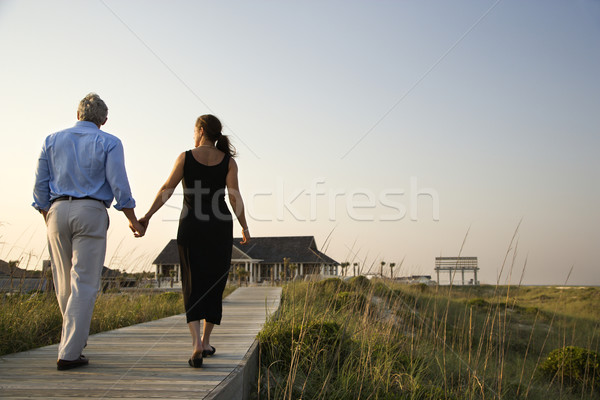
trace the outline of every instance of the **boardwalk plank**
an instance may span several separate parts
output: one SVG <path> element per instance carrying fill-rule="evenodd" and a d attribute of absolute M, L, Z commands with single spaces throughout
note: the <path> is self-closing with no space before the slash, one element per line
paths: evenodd
<path fill-rule="evenodd" d="M 224 300 L 222 325 L 215 327 L 211 342 L 217 349 L 216 355 L 205 359 L 203 369 L 192 369 L 186 364 L 191 352 L 191 340 L 184 315 L 179 315 L 90 336 L 84 353 L 90 360 L 90 365 L 67 371 L 56 371 L 57 344 L 50 346 L 0 357 L 0 399 L 30 399 L 34 398 L 55 399 L 80 398 L 130 399 L 134 398 L 167 399 L 204 398 L 237 367 L 251 345 L 269 313 L 278 308 L 281 288 L 267 287 L 249 287 L 238 289 Z"/>

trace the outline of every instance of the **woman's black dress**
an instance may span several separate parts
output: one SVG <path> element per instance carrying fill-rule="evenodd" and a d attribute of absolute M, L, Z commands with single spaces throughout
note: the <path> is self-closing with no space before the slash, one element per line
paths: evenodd
<path fill-rule="evenodd" d="M 220 164 L 209 166 L 197 162 L 190 151 L 186 151 L 183 176 L 184 202 L 177 237 L 177 242 L 181 265 L 182 285 L 187 322 L 203 320 L 219 325 L 222 315 L 222 296 L 227 280 L 230 267 L 233 239 L 233 223 L 231 214 L 225 202 L 225 188 L 230 156 L 226 154 Z"/>

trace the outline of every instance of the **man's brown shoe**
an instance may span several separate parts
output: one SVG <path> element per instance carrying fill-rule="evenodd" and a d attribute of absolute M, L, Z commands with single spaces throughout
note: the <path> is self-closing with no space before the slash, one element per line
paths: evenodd
<path fill-rule="evenodd" d="M 72 360 L 67 360 L 59 359 L 57 362 L 57 369 L 60 370 L 67 370 L 86 365 L 90 362 L 88 360 L 85 356 L 81 355 L 78 359 Z"/>

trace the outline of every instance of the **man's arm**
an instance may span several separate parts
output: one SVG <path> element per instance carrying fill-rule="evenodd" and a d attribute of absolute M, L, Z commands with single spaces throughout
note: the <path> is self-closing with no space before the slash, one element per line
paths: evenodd
<path fill-rule="evenodd" d="M 35 174 L 35 180 L 33 194 L 34 201 L 32 205 L 34 208 L 41 212 L 45 221 L 47 212 L 50 207 L 50 186 L 49 188 L 50 175 L 48 161 L 46 151 L 46 144 L 45 142 L 40 153 Z"/>
<path fill-rule="evenodd" d="M 106 174 L 107 180 L 115 197 L 116 203 L 114 207 L 118 210 L 123 212 L 129 221 L 129 227 L 133 232 L 135 237 L 142 237 L 145 233 L 145 227 L 139 223 L 135 215 L 134 209 L 136 204 L 132 196 L 125 168 L 123 147 L 120 141 L 119 140 L 108 152 L 106 162 Z"/>
<path fill-rule="evenodd" d="M 136 204 L 132 196 L 131 191 L 126 172 L 124 160 L 124 150 L 121 142 L 117 139 L 117 141 L 113 147 L 107 152 L 106 165 L 106 177 L 116 201 L 115 209 L 121 211 L 125 208 L 135 208 Z"/>

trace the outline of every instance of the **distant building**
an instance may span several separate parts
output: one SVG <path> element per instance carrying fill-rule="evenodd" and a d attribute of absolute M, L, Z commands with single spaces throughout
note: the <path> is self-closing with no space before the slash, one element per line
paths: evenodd
<path fill-rule="evenodd" d="M 399 283 L 410 284 L 425 284 L 430 285 L 435 283 L 435 282 L 431 280 L 431 276 L 429 275 L 410 275 L 412 276 L 394 278 L 395 281 Z"/>
<path fill-rule="evenodd" d="M 52 266 L 50 260 L 42 260 L 42 270 L 26 270 L 19 268 L 14 263 L 10 263 L 0 260 L 0 292 L 12 292 L 17 291 L 21 292 L 42 291 L 53 290 L 53 285 Z M 120 271 L 108 268 L 103 266 L 101 275 L 102 279 L 101 284 L 101 288 L 103 291 L 109 288 L 128 287 L 136 285 L 136 280 L 132 278 L 124 278 Z"/>
<path fill-rule="evenodd" d="M 377 278 L 381 276 L 379 274 L 369 273 L 365 273 L 367 274 L 362 274 L 362 276 L 363 276 L 370 280 L 374 278 Z"/>
<path fill-rule="evenodd" d="M 479 282 L 477 278 L 477 273 L 479 270 L 477 257 L 464 257 L 436 257 L 435 262 L 435 270 L 437 274 L 437 278 L 438 286 L 440 283 L 440 271 L 447 271 L 449 275 L 448 283 L 452 285 L 458 285 L 460 284 L 465 285 L 465 272 L 469 273 L 473 273 L 473 278 L 468 281 L 468 285 L 479 285 Z M 457 273 L 460 273 L 460 277 L 457 277 Z"/>
<path fill-rule="evenodd" d="M 278 281 L 295 277 L 305 277 L 310 275 L 337 276 L 339 263 L 318 250 L 313 236 L 291 236 L 289 237 L 255 237 L 246 245 L 239 244 L 242 238 L 234 238 L 230 274 L 230 279 L 233 279 L 236 268 L 241 267 L 249 272 L 249 283 L 259 283 L 265 281 Z M 167 277 L 173 275 L 178 283 L 181 278 L 180 262 L 176 240 L 171 240 L 153 262 L 156 267 L 156 276 Z M 288 258 L 293 268 L 286 271 L 284 265 L 284 258 Z"/>
<path fill-rule="evenodd" d="M 31 272 L 22 269 L 18 267 L 18 262 L 7 262 L 0 259 L 0 276 L 5 277 L 22 278 L 31 276 Z"/>
<path fill-rule="evenodd" d="M 101 276 L 101 285 L 100 287 L 103 292 L 109 289 L 118 289 L 126 287 L 133 287 L 137 285 L 136 279 L 129 277 L 125 277 L 121 271 L 113 269 L 103 266 Z"/>
<path fill-rule="evenodd" d="M 7 262 L 0 259 L 0 292 L 29 292 L 35 290 L 44 290 L 45 279 L 43 279 L 41 271 L 37 270 L 31 270 L 23 269 L 18 267 L 19 261 L 11 261 Z"/>

